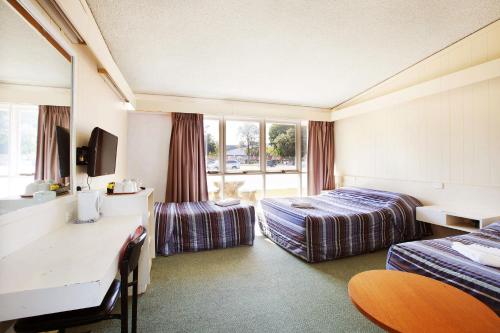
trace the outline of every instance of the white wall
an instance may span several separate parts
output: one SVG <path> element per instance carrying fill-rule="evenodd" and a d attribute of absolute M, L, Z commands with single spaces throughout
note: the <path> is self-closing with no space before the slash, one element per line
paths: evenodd
<path fill-rule="evenodd" d="M 0 102 L 23 104 L 46 105 L 69 106 L 71 105 L 71 90 L 66 88 L 45 87 L 24 85 L 10 84 L 0 83 Z"/>
<path fill-rule="evenodd" d="M 249 117 L 264 119 L 283 119 L 308 120 L 329 121 L 331 114 L 329 109 L 264 103 L 260 103 L 226 100 L 171 96 L 140 94 L 136 94 L 136 109 L 141 111 L 156 112 L 169 112 L 198 113 L 208 115 L 226 116 Z"/>
<path fill-rule="evenodd" d="M 488 210 L 497 209 L 500 198 L 500 78 L 495 78 L 453 90 L 421 98 L 335 122 L 336 164 L 336 174 L 344 176 L 344 184 L 371 187 L 404 192 L 414 195 L 425 203 L 472 206 Z M 359 105 L 376 97 L 410 86 L 415 83 L 422 82 L 422 78 L 432 79 L 448 73 L 500 57 L 500 21 L 445 50 L 387 82 L 385 86 L 378 87 L 347 105 Z M 444 182 L 444 189 L 436 189 L 440 184 Z"/>
<path fill-rule="evenodd" d="M 170 114 L 129 112 L 128 117 L 128 174 L 130 178 L 137 178 L 141 180 L 146 187 L 152 187 L 155 189 L 154 194 L 154 200 L 164 202 L 165 196 L 169 150 L 169 146 L 171 130 L 171 118 Z"/>
<path fill-rule="evenodd" d="M 76 81 L 77 97 L 75 102 L 76 106 L 76 115 L 75 119 L 76 129 L 76 142 L 77 146 L 87 145 L 91 132 L 94 127 L 99 127 L 113 134 L 118 136 L 118 146 L 116 167 L 116 171 L 115 175 L 97 177 L 92 179 L 91 188 L 103 188 L 107 182 L 124 179 L 127 175 L 127 113 L 125 104 L 112 90 L 102 76 L 97 73 L 97 62 L 88 48 L 82 45 L 75 45 L 78 55 L 78 59 L 76 71 Z M 77 185 L 82 185 L 86 184 L 86 168 L 81 166 L 77 166 Z"/>

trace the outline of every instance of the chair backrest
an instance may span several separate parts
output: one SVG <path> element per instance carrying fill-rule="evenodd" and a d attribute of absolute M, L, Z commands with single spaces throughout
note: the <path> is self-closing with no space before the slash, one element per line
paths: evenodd
<path fill-rule="evenodd" d="M 146 228 L 143 228 L 142 232 L 137 236 L 129 241 L 119 264 L 121 276 L 128 276 L 129 273 L 137 268 L 139 259 L 141 251 L 142 245 L 144 244 L 147 234 Z"/>

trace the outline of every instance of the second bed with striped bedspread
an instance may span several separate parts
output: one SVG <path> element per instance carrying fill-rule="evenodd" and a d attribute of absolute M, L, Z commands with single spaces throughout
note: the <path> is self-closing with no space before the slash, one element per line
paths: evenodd
<path fill-rule="evenodd" d="M 489 306 L 500 315 L 500 269 L 480 264 L 469 259 L 452 248 L 452 242 L 459 242 L 465 244 L 477 244 L 500 249 L 500 221 L 473 233 L 439 239 L 427 240 L 411 242 L 395 245 L 391 247 L 388 254 L 386 268 L 392 270 L 396 270 L 420 274 L 444 282 L 462 290 L 474 296 Z"/>
<path fill-rule="evenodd" d="M 407 195 L 396 193 L 360 188 L 343 188 L 321 195 L 302 198 L 299 200 L 311 203 L 312 209 L 295 208 L 290 205 L 297 198 L 283 198 L 263 199 L 261 203 L 264 214 L 259 220 L 259 225 L 264 234 L 276 243 L 288 251 L 309 262 L 317 262 L 374 251 L 404 241 L 419 239 L 431 231 L 426 225 L 415 220 L 416 207 L 421 205 L 417 199 Z"/>
<path fill-rule="evenodd" d="M 183 252 L 194 252 L 206 250 L 232 247 L 242 245 L 253 245 L 254 237 L 255 212 L 253 206 L 242 204 L 225 207 L 221 207 L 208 200 L 204 202 L 169 203 L 155 203 L 156 235 L 156 252 L 161 255 L 170 255 Z"/>

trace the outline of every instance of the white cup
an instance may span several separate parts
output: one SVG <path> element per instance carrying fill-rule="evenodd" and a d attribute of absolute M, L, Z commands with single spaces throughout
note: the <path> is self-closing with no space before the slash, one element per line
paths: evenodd
<path fill-rule="evenodd" d="M 36 202 L 46 202 L 52 200 L 56 198 L 56 194 L 55 191 L 38 191 L 33 194 L 33 197 Z"/>
<path fill-rule="evenodd" d="M 38 184 L 38 191 L 49 191 L 50 189 L 50 184 L 46 182 L 41 182 L 43 183 Z"/>
<path fill-rule="evenodd" d="M 124 192 L 124 184 L 120 182 L 116 182 L 115 184 L 114 191 L 116 193 L 120 193 Z"/>
<path fill-rule="evenodd" d="M 137 191 L 137 184 L 134 182 L 130 180 L 128 180 L 123 183 L 123 192 L 132 193 Z"/>

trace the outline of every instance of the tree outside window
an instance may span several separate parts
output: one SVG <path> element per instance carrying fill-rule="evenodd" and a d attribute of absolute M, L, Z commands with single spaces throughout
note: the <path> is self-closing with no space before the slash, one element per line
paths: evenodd
<path fill-rule="evenodd" d="M 291 124 L 269 123 L 267 125 L 267 135 L 266 156 L 267 154 L 266 168 L 271 171 L 286 170 L 291 170 L 296 169 L 296 163 L 295 159 L 296 155 L 296 126 Z"/>

